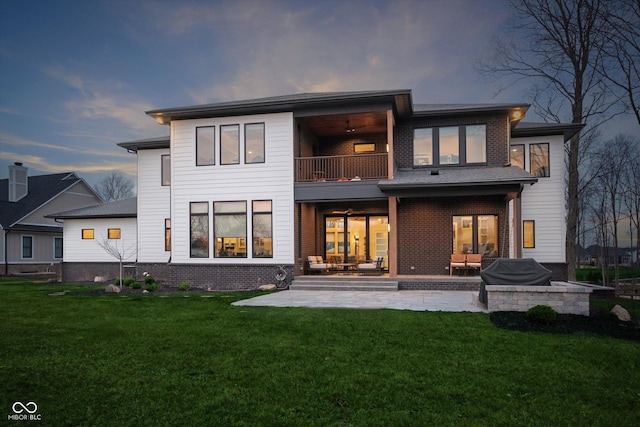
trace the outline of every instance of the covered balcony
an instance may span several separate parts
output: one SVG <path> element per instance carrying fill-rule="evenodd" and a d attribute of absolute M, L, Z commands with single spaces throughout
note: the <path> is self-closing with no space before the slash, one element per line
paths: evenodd
<path fill-rule="evenodd" d="M 296 171 L 295 182 L 299 183 L 318 182 L 375 180 L 386 179 L 388 176 L 388 154 L 384 153 L 375 153 L 373 154 L 364 154 L 308 157 L 300 157 L 295 159 L 295 169 Z"/>

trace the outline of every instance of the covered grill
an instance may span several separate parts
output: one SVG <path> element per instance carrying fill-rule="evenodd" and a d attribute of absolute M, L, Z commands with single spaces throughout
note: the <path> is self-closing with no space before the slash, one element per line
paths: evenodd
<path fill-rule="evenodd" d="M 482 303 L 487 304 L 487 294 L 485 289 L 485 285 L 507 285 L 530 286 L 549 286 L 552 272 L 533 259 L 515 259 L 499 258 L 488 267 L 480 272 L 482 280 L 479 295 L 479 299 Z"/>

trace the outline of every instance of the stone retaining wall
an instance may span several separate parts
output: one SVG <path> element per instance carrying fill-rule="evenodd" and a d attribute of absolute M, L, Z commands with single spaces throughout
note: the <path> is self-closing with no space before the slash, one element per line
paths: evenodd
<path fill-rule="evenodd" d="M 523 312 L 536 305 L 543 305 L 550 306 L 559 313 L 589 316 L 589 296 L 592 289 L 575 284 L 564 282 L 551 282 L 551 286 L 528 286 L 506 285 L 486 285 L 489 312 L 502 311 L 516 311 Z"/>

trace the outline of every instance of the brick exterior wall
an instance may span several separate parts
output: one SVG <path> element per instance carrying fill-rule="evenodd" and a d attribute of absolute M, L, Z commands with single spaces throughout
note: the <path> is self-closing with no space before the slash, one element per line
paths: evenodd
<path fill-rule="evenodd" d="M 378 154 L 387 153 L 387 142 L 386 133 L 383 134 L 368 134 L 353 136 L 346 135 L 342 136 L 322 137 L 319 142 L 318 153 L 315 155 L 322 156 L 331 156 L 354 155 L 354 144 L 359 143 L 375 143 L 375 152 L 365 154 Z"/>
<path fill-rule="evenodd" d="M 147 263 L 135 265 L 135 269 L 126 271 L 125 276 L 130 275 L 141 281 L 144 272 L 148 272 L 160 283 L 164 286 L 176 287 L 183 281 L 189 282 L 193 288 L 236 291 L 255 290 L 259 285 L 276 283 L 275 275 L 278 271 L 278 267 L 273 265 L 221 265 Z M 118 263 L 63 263 L 63 282 L 76 282 L 93 283 L 95 276 L 102 276 L 109 282 L 119 276 L 119 268 Z M 283 266 L 288 273 L 287 282 L 291 281 L 293 270 L 293 265 Z"/>
<path fill-rule="evenodd" d="M 453 243 L 452 216 L 457 215 L 498 215 L 498 244 L 501 257 L 508 257 L 508 206 L 504 196 L 485 196 L 483 197 L 451 198 L 403 198 L 398 207 L 398 274 L 405 275 L 448 275 L 449 271 L 445 267 L 449 266 Z M 484 257 L 483 262 L 483 269 L 496 259 Z"/>
<path fill-rule="evenodd" d="M 398 290 L 402 291 L 407 290 L 437 290 L 460 291 L 479 291 L 480 286 L 480 282 L 456 282 L 455 278 L 448 282 L 439 280 L 435 282 L 428 279 L 418 279 L 402 278 L 398 280 Z"/>
<path fill-rule="evenodd" d="M 507 113 L 498 115 L 480 115 L 471 117 L 443 118 L 434 117 L 428 118 L 416 118 L 398 123 L 394 130 L 394 159 L 398 168 L 413 168 L 413 130 L 417 128 L 424 128 L 463 125 L 486 124 L 487 140 L 487 166 L 501 166 L 509 161 L 509 119 Z M 443 165 L 442 167 L 456 167 L 456 165 Z"/>

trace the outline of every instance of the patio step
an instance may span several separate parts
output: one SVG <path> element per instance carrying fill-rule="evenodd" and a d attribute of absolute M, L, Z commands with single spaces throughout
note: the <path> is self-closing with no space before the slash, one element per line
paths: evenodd
<path fill-rule="evenodd" d="M 339 291 L 398 291 L 398 280 L 374 278 L 345 278 L 323 277 L 305 277 L 303 278 L 295 278 L 289 286 L 289 290 L 316 290 Z"/>

